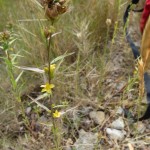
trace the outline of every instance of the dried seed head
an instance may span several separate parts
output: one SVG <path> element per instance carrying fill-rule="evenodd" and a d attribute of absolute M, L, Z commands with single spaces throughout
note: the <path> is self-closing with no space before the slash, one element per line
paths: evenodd
<path fill-rule="evenodd" d="M 66 1 L 67 0 L 42 0 L 41 4 L 43 5 L 45 9 L 46 15 L 49 19 L 54 19 L 58 17 L 58 15 L 65 13 L 67 11 L 67 7 L 65 6 L 64 5 Z"/>
<path fill-rule="evenodd" d="M 48 3 L 55 1 L 53 0 L 47 0 Z"/>
<path fill-rule="evenodd" d="M 47 7 L 46 9 L 46 13 L 47 17 L 51 19 L 56 19 L 54 18 L 58 17 L 59 14 L 57 10 L 57 6 L 55 5 L 54 5 L 50 8 Z"/>
<path fill-rule="evenodd" d="M 112 22 L 111 19 L 107 19 L 106 21 L 106 25 L 109 26 L 113 23 Z"/>
<path fill-rule="evenodd" d="M 61 5 L 65 4 L 66 0 L 59 0 L 59 2 Z"/>
<path fill-rule="evenodd" d="M 65 6 L 60 6 L 62 7 L 57 7 L 58 13 L 61 14 L 65 13 L 67 11 L 67 7 Z"/>
<path fill-rule="evenodd" d="M 0 33 L 0 39 L 3 40 L 8 40 L 10 37 L 10 32 L 8 31 L 4 31 Z"/>

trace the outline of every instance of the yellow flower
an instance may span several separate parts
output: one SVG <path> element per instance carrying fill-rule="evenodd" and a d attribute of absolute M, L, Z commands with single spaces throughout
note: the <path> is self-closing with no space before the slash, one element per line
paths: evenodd
<path fill-rule="evenodd" d="M 55 118 L 59 118 L 61 115 L 60 111 L 59 113 L 58 110 L 56 110 L 53 114 L 54 119 Z"/>
<path fill-rule="evenodd" d="M 48 94 L 52 94 L 52 89 L 55 87 L 54 84 L 52 84 L 46 83 L 45 85 L 41 85 L 42 89 L 43 88 L 41 92 L 47 92 Z"/>

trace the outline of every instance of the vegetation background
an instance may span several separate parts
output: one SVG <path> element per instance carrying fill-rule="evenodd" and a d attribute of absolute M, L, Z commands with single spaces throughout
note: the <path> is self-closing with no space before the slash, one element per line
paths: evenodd
<path fill-rule="evenodd" d="M 137 98 L 138 92 L 137 81 L 137 75 L 133 76 L 134 65 L 129 47 L 126 43 L 123 27 L 122 18 L 126 7 L 129 2 L 124 0 L 68 0 L 68 8 L 67 12 L 59 17 L 55 24 L 56 31 L 61 33 L 54 37 L 54 40 L 50 54 L 51 60 L 59 56 L 72 53 L 74 53 L 62 60 L 53 81 L 56 87 L 52 98 L 56 105 L 68 105 L 61 110 L 65 110 L 74 109 L 75 106 L 80 110 L 90 106 L 97 110 L 98 110 L 97 106 L 102 106 L 107 114 L 106 121 L 110 117 L 111 111 L 117 107 L 124 105 L 128 99 L 126 95 L 132 91 L 133 99 Z M 19 94 L 22 100 L 22 110 L 17 110 L 16 105 L 16 99 L 13 94 L 12 88 L 9 77 L 7 73 L 7 69 L 1 58 L 0 61 L 0 149 L 9 150 L 29 150 L 27 149 L 38 150 L 65 149 L 69 138 L 71 140 L 70 145 L 74 143 L 78 137 L 78 132 L 82 119 L 76 118 L 78 120 L 72 120 L 71 116 L 67 115 L 59 120 L 59 134 L 58 132 L 59 138 L 56 145 L 52 139 L 56 136 L 45 135 L 43 128 L 39 130 L 41 133 L 39 138 L 35 138 L 34 133 L 23 125 L 32 122 L 32 115 L 27 117 L 26 120 L 20 119 L 21 111 L 25 112 L 30 108 L 41 117 L 40 108 L 35 105 L 31 105 L 31 100 L 29 100 L 28 95 L 36 98 L 39 94 L 41 90 L 39 86 L 43 84 L 43 76 L 33 72 L 24 72 L 21 76 L 19 84 Z M 46 63 L 47 57 L 45 39 L 43 33 L 43 29 L 46 27 L 50 27 L 50 23 L 45 16 L 44 11 L 38 4 L 36 0 L 0 0 L 0 31 L 9 30 L 11 25 L 11 30 L 17 39 L 13 44 L 13 51 L 15 58 L 15 65 L 19 66 L 36 67 L 42 69 Z M 126 79 L 125 82 L 127 85 L 125 89 L 121 94 L 116 103 L 108 105 L 109 101 L 105 101 L 107 95 L 111 97 L 108 93 L 109 89 L 106 84 L 107 77 L 109 68 L 111 70 L 110 60 L 116 57 L 119 64 L 119 58 L 117 56 L 120 51 L 124 52 L 125 61 L 127 65 L 123 66 L 124 71 L 118 81 L 122 81 L 122 76 Z M 132 150 L 131 146 L 136 147 L 136 142 L 128 146 L 132 138 L 121 143 L 115 144 L 115 141 L 110 144 L 109 139 L 103 137 L 107 135 L 105 132 L 99 137 L 105 141 L 102 147 L 98 147 L 97 149 L 104 149 L 108 148 L 117 149 L 122 149 L 122 147 Z M 102 129 L 104 125 L 100 128 L 93 126 L 86 130 L 97 132 Z M 130 107 L 136 115 L 138 107 L 135 108 L 135 101 Z M 14 67 L 13 71 L 17 77 L 21 70 Z M 65 133 L 64 124 L 66 125 L 69 133 Z M 142 142 L 147 146 L 149 142 L 144 139 Z M 43 104 L 47 106 L 48 101 L 44 100 Z M 0 48 L 0 57 L 4 55 Z M 133 138 L 140 137 L 137 133 Z M 114 71 L 110 76 L 114 77 Z M 111 23 L 105 23 L 109 20 Z M 65 140 L 59 140 L 63 138 Z M 44 111 L 45 116 L 47 115 Z"/>

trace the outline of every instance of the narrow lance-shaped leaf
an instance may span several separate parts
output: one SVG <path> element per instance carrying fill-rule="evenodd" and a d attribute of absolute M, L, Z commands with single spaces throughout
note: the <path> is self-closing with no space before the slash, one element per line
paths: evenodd
<path fill-rule="evenodd" d="M 40 74 L 44 73 L 44 70 L 37 68 L 32 67 L 18 66 L 14 66 L 16 67 L 23 70 L 31 71 L 39 73 L 42 73 Z"/>
<path fill-rule="evenodd" d="M 18 38 L 11 40 L 9 43 L 9 45 L 13 44 L 17 39 Z"/>
<path fill-rule="evenodd" d="M 17 84 L 20 79 L 24 71 L 22 71 L 18 76 L 15 81 L 16 81 Z"/>
<path fill-rule="evenodd" d="M 52 35 L 51 37 L 53 37 L 63 32 L 61 31 L 53 34 Z"/>
<path fill-rule="evenodd" d="M 47 111 L 47 112 L 51 112 L 51 110 L 39 102 L 34 99 L 30 96 L 27 96 L 40 107 Z"/>
<path fill-rule="evenodd" d="M 36 98 L 35 98 L 33 102 L 30 103 L 32 103 L 36 101 L 38 101 L 44 98 L 49 96 L 49 94 L 45 93 L 41 95 L 40 95 Z"/>
<path fill-rule="evenodd" d="M 66 54 L 56 57 L 53 61 L 52 59 L 51 64 L 56 63 L 56 62 L 61 60 L 64 59 L 64 58 L 74 54 L 74 52 L 72 53 Z"/>

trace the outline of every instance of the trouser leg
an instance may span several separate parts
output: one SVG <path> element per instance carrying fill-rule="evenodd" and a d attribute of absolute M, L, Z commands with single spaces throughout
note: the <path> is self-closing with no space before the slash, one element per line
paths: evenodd
<path fill-rule="evenodd" d="M 143 62 L 144 72 L 144 80 L 145 90 L 147 98 L 147 102 L 148 104 L 146 111 L 143 117 L 142 117 L 138 120 L 145 120 L 149 118 L 150 118 L 150 16 L 145 27 L 142 39 L 141 48 L 141 57 Z"/>

